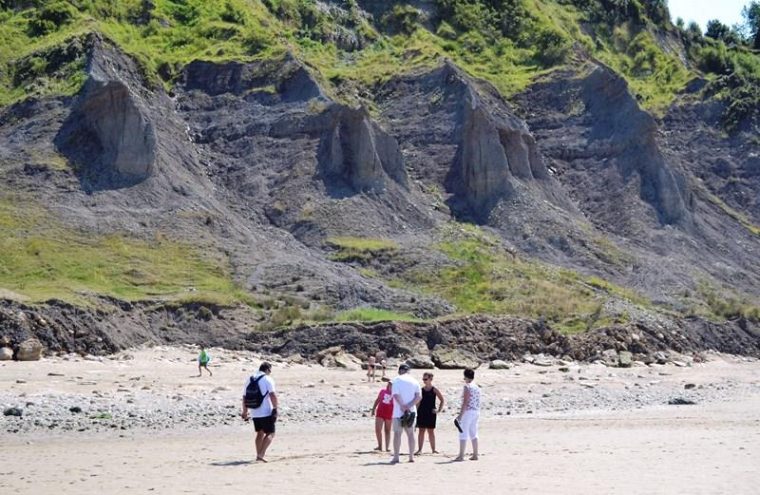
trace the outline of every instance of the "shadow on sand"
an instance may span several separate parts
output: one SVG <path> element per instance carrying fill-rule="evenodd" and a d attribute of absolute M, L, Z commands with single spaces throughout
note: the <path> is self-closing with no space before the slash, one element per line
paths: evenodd
<path fill-rule="evenodd" d="M 235 461 L 214 462 L 210 463 L 211 466 L 224 467 L 231 467 L 245 465 L 250 465 L 255 463 L 250 460 L 233 460 Z"/>

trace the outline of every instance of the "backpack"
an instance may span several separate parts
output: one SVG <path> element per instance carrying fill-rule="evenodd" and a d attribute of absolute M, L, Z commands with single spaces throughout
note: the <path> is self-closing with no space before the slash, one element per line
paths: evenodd
<path fill-rule="evenodd" d="M 255 379 L 250 380 L 245 392 L 244 401 L 246 407 L 255 409 L 261 407 L 265 397 L 268 393 L 262 395 L 258 382 L 266 375 L 263 374 Z"/>

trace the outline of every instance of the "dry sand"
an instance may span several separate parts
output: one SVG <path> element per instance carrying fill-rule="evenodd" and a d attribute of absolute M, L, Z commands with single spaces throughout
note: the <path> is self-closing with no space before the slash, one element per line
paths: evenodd
<path fill-rule="evenodd" d="M 285 411 L 267 464 L 253 463 L 252 425 L 237 420 L 201 428 L 195 415 L 183 426 L 180 418 L 165 428 L 136 423 L 125 430 L 95 429 L 82 432 L 40 428 L 11 432 L 16 418 L 1 418 L 0 493 L 34 494 L 97 493 L 355 493 L 359 492 L 450 493 L 715 493 L 760 493 L 760 362 L 713 355 L 710 362 L 686 368 L 662 367 L 621 370 L 592 365 L 572 366 L 570 373 L 586 377 L 593 389 L 560 372 L 525 364 L 506 371 L 478 370 L 478 380 L 483 384 L 485 399 L 498 405 L 484 411 L 481 427 L 481 460 L 452 463 L 457 447 L 456 431 L 451 423 L 462 371 L 435 371 L 437 384 L 453 401 L 439 420 L 438 439 L 439 455 L 422 454 L 414 464 L 388 465 L 388 455 L 373 452 L 372 419 L 356 411 L 368 409 L 380 384 L 363 383 L 361 373 L 297 365 L 276 364 L 274 374 Z M 27 422 L 43 405 L 65 399 L 84 401 L 85 394 L 100 393 L 104 400 L 123 401 L 117 390 L 139 375 L 139 382 L 152 384 L 150 390 L 132 393 L 136 405 L 164 407 L 173 391 L 184 390 L 183 408 L 195 398 L 206 400 L 213 389 L 224 389 L 211 399 L 238 408 L 243 379 L 258 361 L 252 356 L 216 350 L 214 377 L 194 378 L 193 355 L 186 349 L 157 348 L 133 352 L 135 360 L 67 361 L 58 358 L 32 363 L 3 363 L 0 367 L 0 396 L 5 407 L 26 401 L 38 403 L 24 411 Z M 668 406 L 659 398 L 682 388 L 684 383 L 695 383 L 696 406 Z M 547 405 L 564 411 L 543 411 L 538 400 L 533 414 L 519 413 L 516 405 L 535 394 L 559 398 Z M 621 391 L 651 395 L 654 404 L 634 409 L 628 401 L 615 406 Z M 599 397 L 614 399 L 605 410 L 592 407 Z"/>

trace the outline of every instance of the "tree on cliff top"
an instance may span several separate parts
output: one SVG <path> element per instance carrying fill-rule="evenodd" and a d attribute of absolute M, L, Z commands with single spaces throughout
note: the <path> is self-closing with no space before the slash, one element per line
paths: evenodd
<path fill-rule="evenodd" d="M 745 20 L 745 27 L 749 44 L 755 49 L 760 49 L 760 2 L 752 0 L 742 11 L 742 14 Z"/>

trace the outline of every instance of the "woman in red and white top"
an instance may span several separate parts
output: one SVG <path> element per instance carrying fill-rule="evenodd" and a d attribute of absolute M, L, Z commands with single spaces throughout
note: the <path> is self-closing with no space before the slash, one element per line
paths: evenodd
<path fill-rule="evenodd" d="M 373 450 L 382 451 L 382 431 L 384 426 L 386 452 L 390 451 L 390 436 L 393 412 L 393 406 L 392 385 L 389 381 L 386 387 L 380 390 L 372 408 L 372 414 L 375 415 L 375 432 L 377 440 L 377 447 Z"/>

